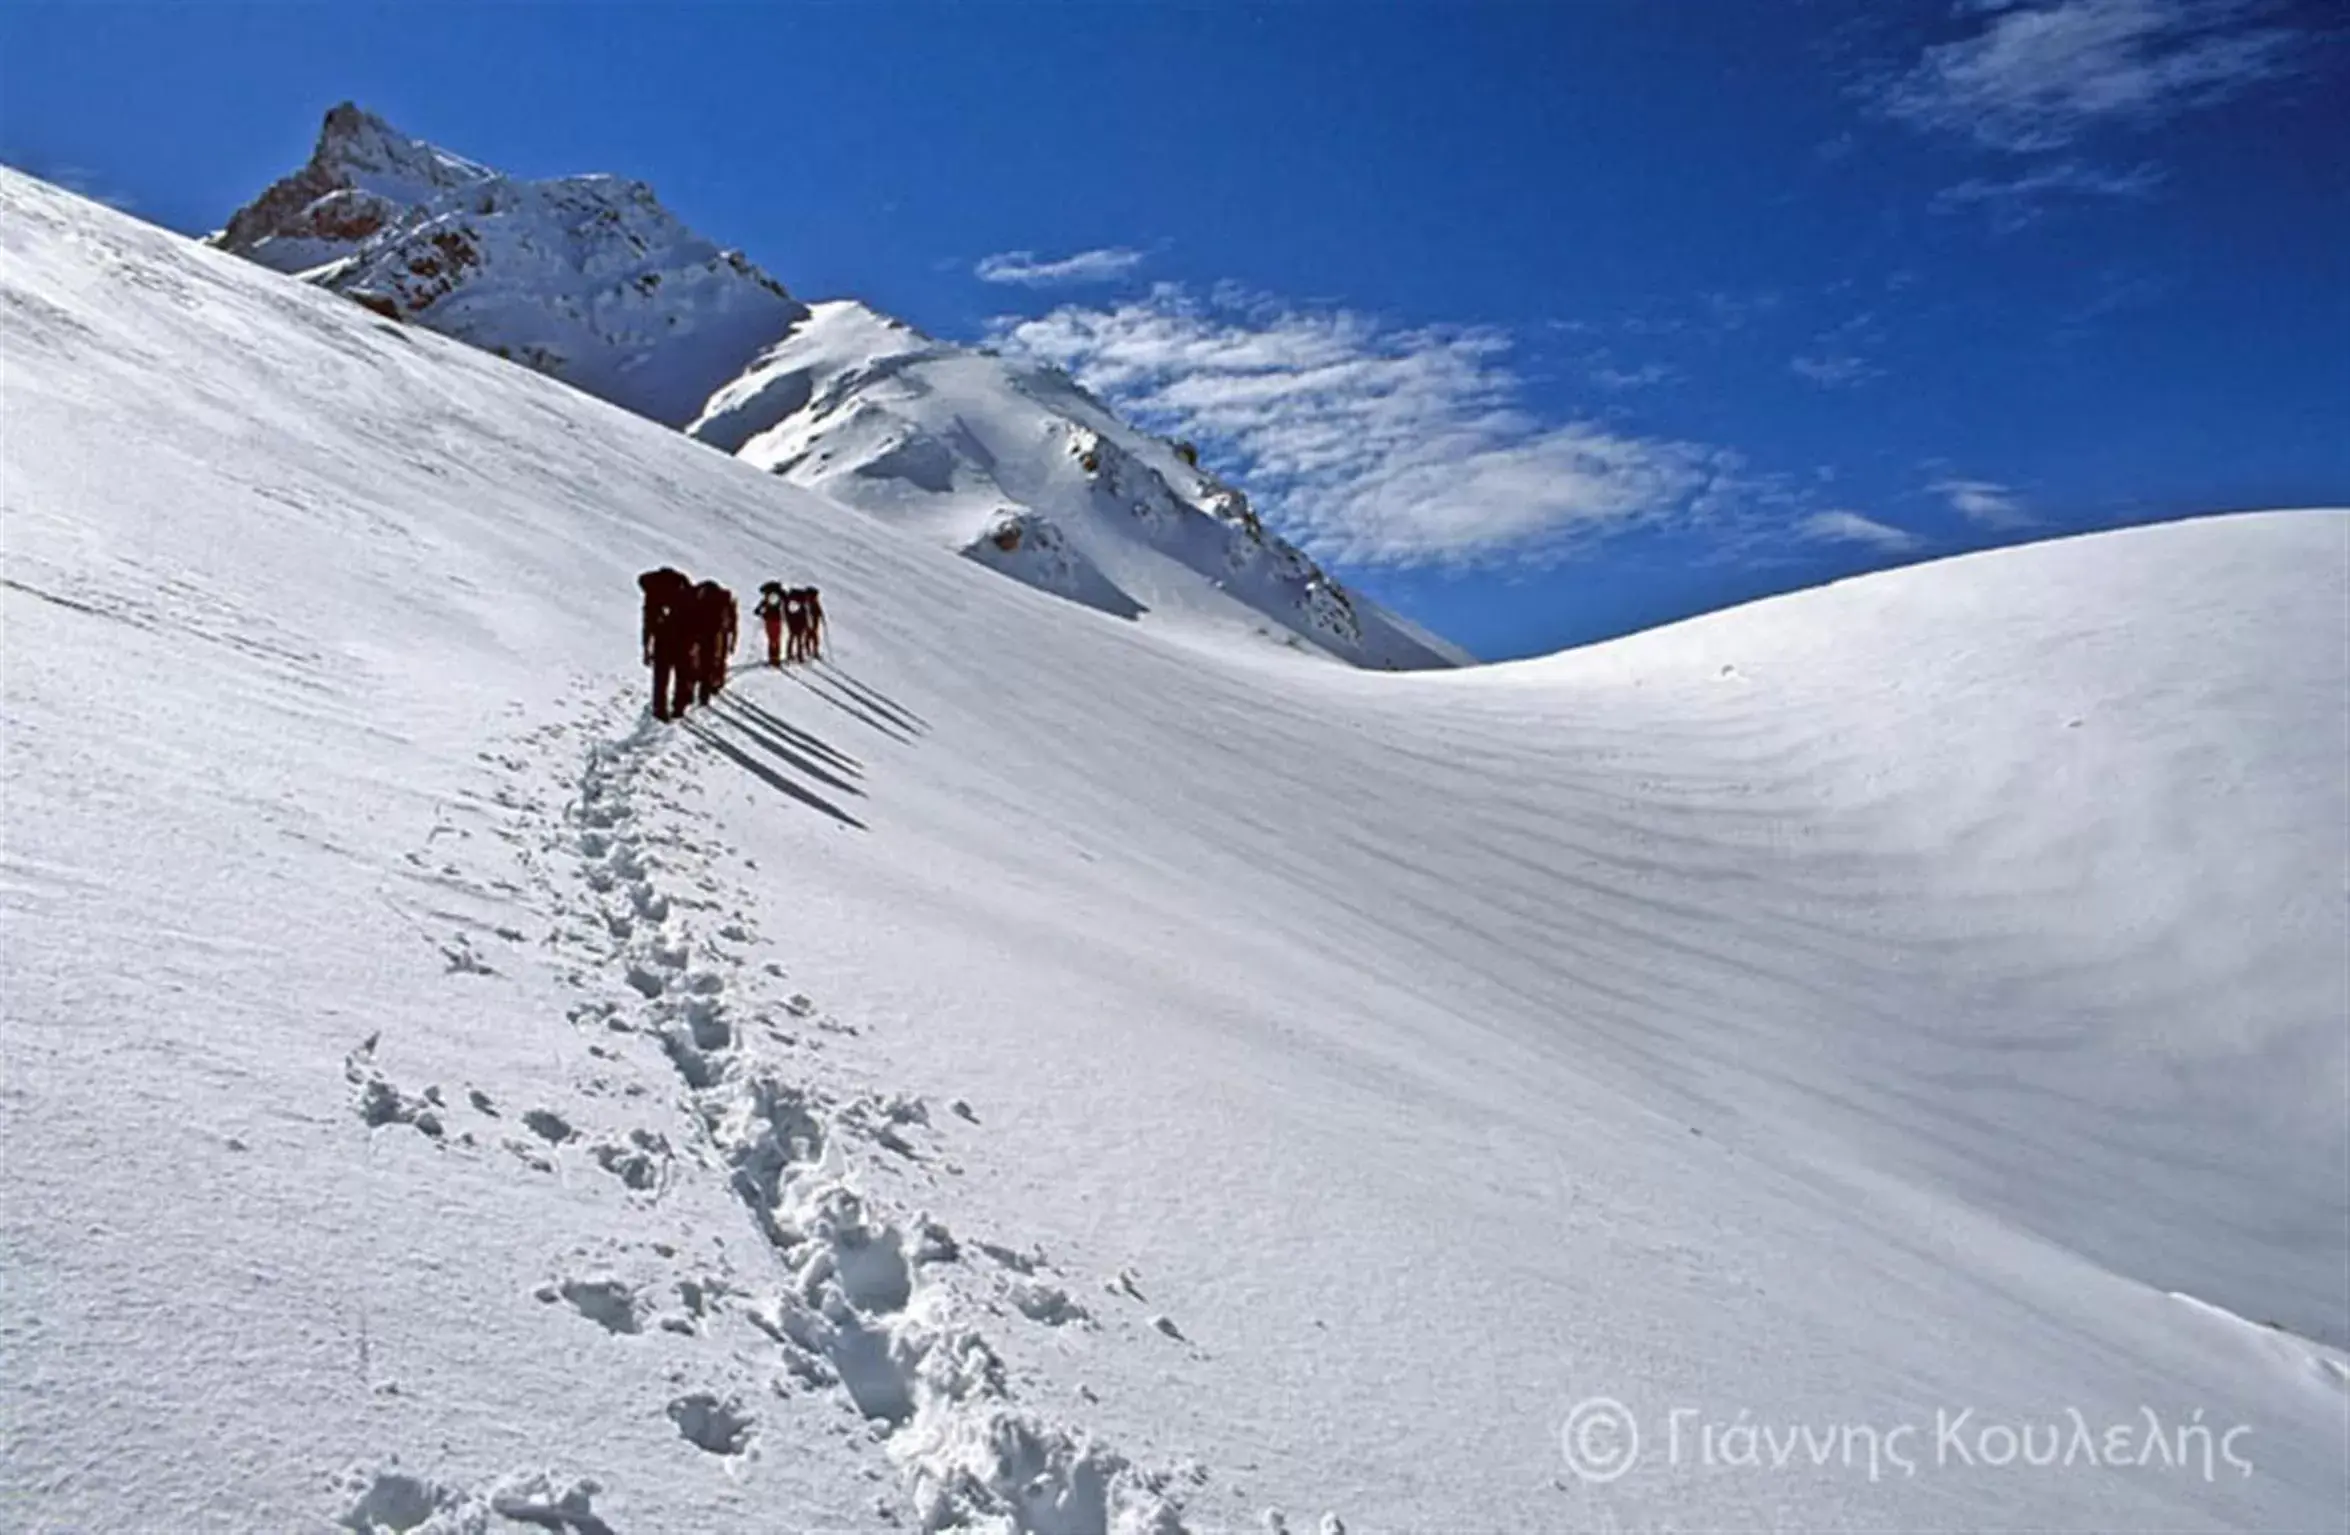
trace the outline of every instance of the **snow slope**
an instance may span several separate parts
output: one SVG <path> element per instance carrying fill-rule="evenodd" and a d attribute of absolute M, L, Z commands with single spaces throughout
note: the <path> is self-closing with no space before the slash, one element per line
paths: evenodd
<path fill-rule="evenodd" d="M 679 224 L 644 183 L 593 175 L 533 181 L 511 178 L 409 137 L 351 103 L 329 110 L 311 159 L 232 217 L 213 243 L 279 271 L 300 274 L 380 310 L 527 364 L 641 415 L 676 427 L 693 418 L 709 395 L 806 312 L 782 287 L 736 252 L 721 249 Z"/>
<path fill-rule="evenodd" d="M 2333 1529 L 2346 1512 L 2345 1073 L 2350 515 L 2221 518 L 1915 566 L 1534 663 L 1401 678 L 1186 642 L 1044 596 L 536 376 L 9 173 L 0 177 L 6 828 L 0 843 L 1 1490 L 9 1528 L 788 1529 L 1478 1529 Z M 825 586 L 839 650 L 824 670 L 740 675 L 733 702 L 673 732 L 642 721 L 631 576 L 664 559 L 745 587 L 785 567 Z"/>
<path fill-rule="evenodd" d="M 1033 586 L 1122 617 L 1149 619 L 1180 634 L 1276 633 L 1362 665 L 1391 670 L 1463 665 L 1465 654 L 1349 591 L 1292 544 L 1265 530 L 1242 492 L 1202 470 L 1174 444 L 1130 427 L 1061 372 L 939 342 L 853 301 L 823 302 L 737 380 L 716 392 L 689 434 L 826 496 L 900 524 Z"/>

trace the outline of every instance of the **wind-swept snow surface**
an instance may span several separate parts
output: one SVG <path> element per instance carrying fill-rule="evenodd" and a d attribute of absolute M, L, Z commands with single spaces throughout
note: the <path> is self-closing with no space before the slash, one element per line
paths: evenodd
<path fill-rule="evenodd" d="M 1186 640 L 1064 603 L 499 361 L 9 174 L 1 183 L 6 761 L 0 1488 L 12 1529 L 614 1530 L 2333 1529 L 2345 1514 L 2345 944 L 2350 516 L 2218 518 L 1910 568 L 1537 663 L 1399 678 Z M 728 701 L 670 730 L 643 721 L 633 574 L 665 560 L 744 589 L 787 569 L 824 587 L 838 650 L 822 669 L 739 673 Z"/>

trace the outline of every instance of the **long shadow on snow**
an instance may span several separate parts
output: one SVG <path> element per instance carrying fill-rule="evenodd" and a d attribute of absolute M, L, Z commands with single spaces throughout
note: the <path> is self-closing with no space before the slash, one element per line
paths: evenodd
<path fill-rule="evenodd" d="M 721 701 L 729 704 L 772 733 L 796 747 L 822 759 L 838 770 L 854 776 L 863 776 L 862 762 L 852 756 L 833 747 L 814 735 L 782 719 L 746 698 L 732 692 L 721 695 Z"/>
<path fill-rule="evenodd" d="M 754 712 L 772 722 L 773 716 L 721 693 L 712 708 L 718 717 L 725 720 L 751 742 L 776 756 L 797 772 L 842 793 L 863 797 L 864 790 L 828 771 L 748 717 Z"/>
<path fill-rule="evenodd" d="M 817 680 L 804 669 L 787 669 L 786 674 L 812 694 L 893 739 L 910 744 L 914 738 L 914 732 L 888 715 L 874 711 L 856 696 Z"/>
<path fill-rule="evenodd" d="M 922 717 L 841 669 L 833 662 L 820 658 L 815 664 L 819 671 L 868 708 L 887 717 L 912 733 L 927 733 L 930 727 Z"/>
<path fill-rule="evenodd" d="M 698 720 L 690 718 L 681 721 L 686 731 L 711 748 L 725 756 L 787 796 L 830 816 L 842 824 L 861 830 L 867 830 L 865 823 L 760 762 Z"/>

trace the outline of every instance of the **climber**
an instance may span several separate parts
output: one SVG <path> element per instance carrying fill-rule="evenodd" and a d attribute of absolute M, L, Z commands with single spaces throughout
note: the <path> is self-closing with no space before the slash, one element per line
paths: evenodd
<path fill-rule="evenodd" d="M 803 592 L 798 588 L 788 588 L 783 593 L 783 608 L 788 637 L 785 660 L 794 664 L 805 658 L 807 613 Z"/>
<path fill-rule="evenodd" d="M 666 566 L 640 574 L 638 581 L 643 598 L 642 644 L 645 664 L 652 665 L 657 624 L 662 613 L 677 601 L 681 593 L 691 586 L 690 579 L 672 567 Z"/>
<path fill-rule="evenodd" d="M 768 645 L 768 666 L 780 667 L 783 661 L 782 648 L 782 634 L 785 609 L 785 593 L 781 583 L 771 580 L 762 584 L 760 601 L 754 612 L 763 621 Z"/>
<path fill-rule="evenodd" d="M 704 581 L 693 589 L 691 604 L 696 639 L 695 694 L 698 702 L 707 705 L 724 686 L 727 660 L 733 644 L 735 604 L 731 593 L 714 581 Z"/>
<path fill-rule="evenodd" d="M 644 596 L 643 635 L 644 663 L 652 669 L 652 711 L 656 719 L 666 721 L 683 712 L 692 694 L 696 631 L 690 598 L 694 589 L 688 577 L 669 567 L 640 574 L 639 584 Z"/>
<path fill-rule="evenodd" d="M 720 586 L 717 590 L 719 632 L 713 654 L 714 690 L 723 690 L 727 680 L 729 668 L 739 636 L 739 606 L 732 590 Z"/>
<path fill-rule="evenodd" d="M 805 610 L 806 648 L 805 658 L 812 661 L 820 659 L 825 619 L 818 590 L 812 586 L 803 589 L 802 594 Z"/>

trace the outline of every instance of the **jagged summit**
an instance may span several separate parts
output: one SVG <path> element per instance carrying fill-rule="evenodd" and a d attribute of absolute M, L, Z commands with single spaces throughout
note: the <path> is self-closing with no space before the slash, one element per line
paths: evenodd
<path fill-rule="evenodd" d="M 413 320 L 538 369 L 673 427 L 692 419 L 708 396 L 805 312 L 787 291 L 737 252 L 723 249 L 680 224 L 643 182 L 603 175 L 518 180 L 404 134 L 353 103 L 329 111 L 310 160 L 231 218 L 212 243 L 280 271 L 302 275 L 394 317 Z"/>
<path fill-rule="evenodd" d="M 301 272 L 346 255 L 404 213 L 446 191 L 498 179 L 494 171 L 399 133 L 381 118 L 349 101 L 328 110 L 310 160 L 235 214 L 212 242 L 279 271 Z"/>

